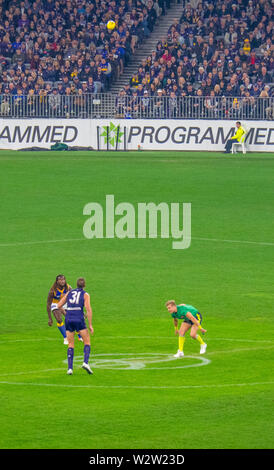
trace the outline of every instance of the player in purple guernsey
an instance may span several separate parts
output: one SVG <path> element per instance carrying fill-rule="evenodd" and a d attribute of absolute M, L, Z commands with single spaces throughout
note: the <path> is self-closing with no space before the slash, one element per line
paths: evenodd
<path fill-rule="evenodd" d="M 79 331 L 84 343 L 84 361 L 82 366 L 89 374 L 93 373 L 88 363 L 90 352 L 90 336 L 85 320 L 84 308 L 86 309 L 89 328 L 92 335 L 94 331 L 92 325 L 92 311 L 90 303 L 90 295 L 84 290 L 85 284 L 85 279 L 80 277 L 77 281 L 77 288 L 72 290 L 66 294 L 66 296 L 62 298 L 58 304 L 58 308 L 61 308 L 67 302 L 65 322 L 68 344 L 68 350 L 67 354 L 68 360 L 68 375 L 72 375 L 73 371 L 74 343 L 74 332 Z"/>

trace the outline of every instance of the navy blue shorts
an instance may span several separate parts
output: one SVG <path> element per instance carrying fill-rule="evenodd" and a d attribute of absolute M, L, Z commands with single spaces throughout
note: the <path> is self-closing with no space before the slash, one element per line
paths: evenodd
<path fill-rule="evenodd" d="M 84 319 L 81 320 L 71 321 L 66 318 L 65 323 L 66 330 L 71 332 L 83 330 L 88 328 L 87 327 Z"/>
<path fill-rule="evenodd" d="M 198 312 L 196 316 L 196 318 L 199 322 L 201 325 L 202 321 L 202 317 L 201 313 Z M 185 322 L 192 325 L 195 324 L 189 319 L 187 318 L 183 321 Z"/>

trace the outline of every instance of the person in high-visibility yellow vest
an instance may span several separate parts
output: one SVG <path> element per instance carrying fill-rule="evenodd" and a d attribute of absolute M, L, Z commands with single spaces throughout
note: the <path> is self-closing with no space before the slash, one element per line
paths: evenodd
<path fill-rule="evenodd" d="M 246 132 L 242 126 L 241 127 L 241 122 L 237 121 L 236 124 L 237 130 L 234 136 L 227 140 L 226 144 L 225 145 L 225 151 L 222 153 L 230 153 L 232 145 L 235 141 L 241 142 L 240 141 L 241 139 Z"/>

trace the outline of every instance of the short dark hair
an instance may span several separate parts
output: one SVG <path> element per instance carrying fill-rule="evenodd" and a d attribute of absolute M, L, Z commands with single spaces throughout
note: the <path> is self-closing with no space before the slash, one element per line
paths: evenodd
<path fill-rule="evenodd" d="M 235 123 L 241 125 L 241 123 L 242 122 L 238 121 Z"/>
<path fill-rule="evenodd" d="M 78 278 L 77 281 L 77 288 L 84 288 L 85 286 L 85 279 L 83 278 Z"/>

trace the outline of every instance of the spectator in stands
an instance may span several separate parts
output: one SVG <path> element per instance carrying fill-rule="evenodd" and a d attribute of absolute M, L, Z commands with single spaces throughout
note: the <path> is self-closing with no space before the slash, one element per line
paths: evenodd
<path fill-rule="evenodd" d="M 108 0 L 89 4 L 84 0 L 72 0 L 48 1 L 45 11 L 41 2 L 27 2 L 27 7 L 23 5 L 21 10 L 17 6 L 16 0 L 11 0 L 2 11 L 2 26 L 0 26 L 0 52 L 7 61 L 3 62 L 5 72 L 18 64 L 22 65 L 29 64 L 30 69 L 36 71 L 36 80 L 41 72 L 45 81 L 56 83 L 61 79 L 66 87 L 72 81 L 88 81 L 88 76 L 80 77 L 86 65 L 90 65 L 90 60 L 95 58 L 95 69 L 92 73 L 95 82 L 100 81 L 101 86 L 97 85 L 97 89 L 108 90 L 113 79 L 117 77 L 129 60 L 137 45 L 141 43 L 153 30 L 157 17 L 162 13 L 161 8 L 157 0 L 142 1 Z M 116 20 L 116 28 L 112 31 L 108 31 L 106 26 L 108 19 Z M 25 76 L 21 76 L 19 82 L 20 87 Z M 42 68 L 39 69 L 41 62 L 44 58 Z M 64 62 L 69 58 L 69 64 Z M 104 68 L 107 63 L 107 72 Z M 39 88 L 43 85 L 40 81 Z"/>
<path fill-rule="evenodd" d="M 270 103 L 267 107 L 265 111 L 266 113 L 266 119 L 270 120 L 274 120 L 274 103 L 272 103 L 274 102 Z"/>
<path fill-rule="evenodd" d="M 48 95 L 49 97 L 49 103 L 50 115 L 54 117 L 59 117 L 61 112 L 61 97 L 59 93 L 58 95 L 58 91 L 57 88 L 53 88 L 52 92 Z"/>
<path fill-rule="evenodd" d="M 178 102 L 177 97 L 174 91 L 171 91 L 168 99 L 168 103 L 167 105 L 168 107 L 167 112 L 168 112 L 167 116 L 170 118 L 177 118 L 178 114 Z"/>
<path fill-rule="evenodd" d="M 270 74 L 267 70 L 266 66 L 262 66 L 261 69 L 260 73 L 259 78 L 262 82 L 263 83 L 265 84 L 271 82 L 271 78 Z"/>
<path fill-rule="evenodd" d="M 115 102 L 116 112 L 116 117 L 119 118 L 123 118 L 125 117 L 128 110 L 128 98 L 124 89 L 121 89 L 119 93 L 116 98 L 116 104 Z"/>
<path fill-rule="evenodd" d="M 263 120 L 266 119 L 266 109 L 268 106 L 269 99 L 268 101 L 269 96 L 267 91 L 266 90 L 262 90 L 257 101 L 257 112 L 258 118 Z"/>
<path fill-rule="evenodd" d="M 216 99 L 214 90 L 211 90 L 210 92 L 210 96 L 207 96 L 205 100 L 205 106 L 206 114 L 208 118 L 217 118 L 218 110 L 218 102 Z"/>
<path fill-rule="evenodd" d="M 17 88 L 17 91 L 13 99 L 13 108 L 15 116 L 18 117 L 23 116 L 25 108 L 26 98 L 26 96 L 24 96 L 21 88 Z"/>
<path fill-rule="evenodd" d="M 155 97 L 153 113 L 155 118 L 161 118 L 165 117 L 165 104 L 166 102 L 163 96 L 163 90 L 159 88 L 158 88 L 157 92 L 157 96 Z"/>
<path fill-rule="evenodd" d="M 172 89 L 170 77 L 170 56 L 173 60 L 172 65 L 176 70 L 174 74 L 180 96 L 201 95 L 210 97 L 204 102 L 207 112 L 215 107 L 211 108 L 214 98 L 216 103 L 215 87 L 217 83 L 217 95 L 231 98 L 229 109 L 227 109 L 228 100 L 226 100 L 225 115 L 230 112 L 232 116 L 241 112 L 243 105 L 242 100 L 234 100 L 243 96 L 247 99 L 245 106 L 245 111 L 251 102 L 251 95 L 258 97 L 263 90 L 265 85 L 272 82 L 274 45 L 272 47 L 273 33 L 273 14 L 268 0 L 251 0 L 250 2 L 234 1 L 232 5 L 229 0 L 213 2 L 208 2 L 201 0 L 198 8 L 187 2 L 178 25 L 175 21 L 169 29 L 166 41 L 159 41 L 156 50 L 156 59 L 150 59 L 151 68 L 148 72 L 153 79 L 151 83 L 162 90 L 169 96 Z M 161 80 L 164 65 L 164 73 L 168 75 L 169 80 Z M 263 45 L 261 53 L 256 49 Z M 182 77 L 189 83 L 182 83 Z M 199 110 L 197 99 L 196 110 Z M 218 103 L 217 109 L 221 109 Z"/>
<path fill-rule="evenodd" d="M 142 118 L 148 118 L 152 116 L 152 101 L 149 96 L 148 90 L 144 90 L 144 93 L 141 99 L 140 107 L 141 113 Z"/>
<path fill-rule="evenodd" d="M 35 98 L 39 97 L 39 109 L 49 109 L 49 97 L 55 94 L 75 97 L 81 89 L 80 96 L 108 90 L 115 79 L 120 76 L 135 50 L 153 31 L 158 15 L 165 14 L 171 2 L 163 0 L 110 0 L 85 2 L 87 0 L 48 0 L 45 7 L 41 0 L 21 2 L 20 7 L 15 0 L 10 0 L 1 11 L 2 21 L 0 28 L 0 87 L 5 96 L 6 86 L 19 103 L 26 103 L 21 96 L 28 96 L 31 89 Z M 257 98 L 273 79 L 273 13 L 270 0 L 219 0 L 215 2 L 202 0 L 186 2 L 180 21 L 174 20 L 168 31 L 167 37 L 161 39 L 147 61 L 141 64 L 143 73 L 131 80 L 130 85 L 137 88 L 142 83 L 142 99 L 146 89 L 149 96 L 155 95 L 157 100 L 174 93 L 179 97 L 204 95 L 217 98 L 215 86 L 219 85 L 218 96 L 227 96 L 225 112 L 236 112 L 241 102 L 241 113 L 244 109 L 243 99 Z M 110 32 L 106 26 L 108 19 L 116 20 L 116 28 Z M 273 97 L 273 86 L 267 92 L 269 97 Z M 236 97 L 241 99 L 237 104 L 232 102 Z M 27 109 L 18 104 L 16 110 Z M 261 96 L 265 101 L 270 98 Z M 229 111 L 226 105 L 230 102 Z"/>
<path fill-rule="evenodd" d="M 130 99 L 130 112 L 132 117 L 135 118 L 139 117 L 140 107 L 141 102 L 139 96 L 138 98 L 137 90 L 134 90 L 131 98 Z"/>
<path fill-rule="evenodd" d="M 34 117 L 36 113 L 35 100 L 34 89 L 30 89 L 27 96 L 27 115 L 33 117 Z"/>
<path fill-rule="evenodd" d="M 11 108 L 11 102 L 10 91 L 8 87 L 7 86 L 4 90 L 4 95 L 3 92 L 0 96 L 1 103 L 0 108 L 1 116 L 8 116 Z"/>

